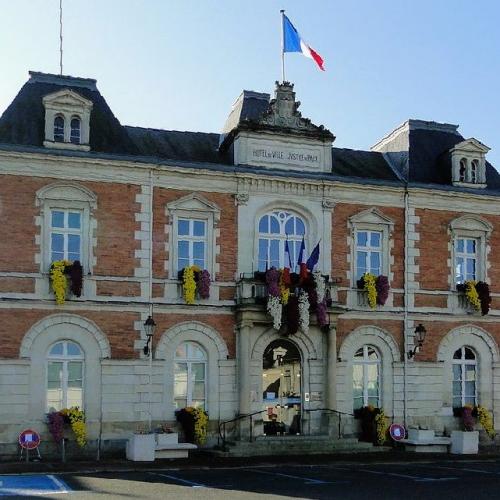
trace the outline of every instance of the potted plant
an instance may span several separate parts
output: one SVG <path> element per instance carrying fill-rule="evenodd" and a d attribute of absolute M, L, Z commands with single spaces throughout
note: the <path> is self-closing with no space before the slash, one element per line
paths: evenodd
<path fill-rule="evenodd" d="M 455 431 L 451 431 L 451 447 L 450 452 L 453 454 L 478 454 L 479 432 L 474 430 L 474 421 L 473 412 L 474 408 L 470 405 L 465 405 L 461 410 L 461 418 L 463 430 Z"/>
<path fill-rule="evenodd" d="M 201 408 L 197 407 L 187 407 L 176 411 L 176 418 L 183 428 L 185 441 L 195 444 L 201 445 L 205 443 L 207 435 L 208 421 L 208 413 Z"/>

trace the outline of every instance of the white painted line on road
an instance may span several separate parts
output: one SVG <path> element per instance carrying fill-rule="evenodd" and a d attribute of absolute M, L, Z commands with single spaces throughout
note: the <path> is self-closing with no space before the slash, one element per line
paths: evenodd
<path fill-rule="evenodd" d="M 70 490 L 66 484 L 57 478 L 53 475 L 47 475 L 47 477 L 51 479 L 59 488 L 59 492 L 62 493 L 68 493 Z"/>
<path fill-rule="evenodd" d="M 277 476 L 290 478 L 294 479 L 303 480 L 307 484 L 313 485 L 314 484 L 331 484 L 331 481 L 326 481 L 310 478 L 288 474 L 276 472 L 265 471 L 257 469 L 249 469 L 251 472 L 255 472 L 263 474 Z"/>
<path fill-rule="evenodd" d="M 443 481 L 448 481 L 457 480 L 460 478 L 456 477 L 445 477 L 441 478 L 427 478 L 415 479 L 416 482 L 424 482 Z"/>
<path fill-rule="evenodd" d="M 372 474 L 381 475 L 385 475 L 403 478 L 406 479 L 412 479 L 414 480 L 419 478 L 415 476 L 414 476 L 396 473 L 379 471 L 372 470 L 366 469 L 359 469 L 358 468 L 359 472 L 364 472 Z"/>
<path fill-rule="evenodd" d="M 498 472 L 494 472 L 471 468 L 453 467 L 440 466 L 436 466 L 436 468 L 452 470 L 457 471 L 464 471 L 477 473 L 498 475 L 500 473 Z"/>
<path fill-rule="evenodd" d="M 186 484 L 194 488 L 203 488 L 207 487 L 206 485 L 192 481 L 191 481 L 174 476 L 165 474 L 150 472 L 148 473 L 152 475 L 164 477 L 181 483 Z"/>

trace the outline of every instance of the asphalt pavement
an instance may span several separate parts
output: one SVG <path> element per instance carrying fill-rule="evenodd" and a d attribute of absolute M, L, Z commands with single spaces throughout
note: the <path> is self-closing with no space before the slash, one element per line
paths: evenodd
<path fill-rule="evenodd" d="M 406 460 L 389 461 L 361 460 L 354 462 L 345 457 L 343 461 L 322 459 L 318 457 L 317 463 L 280 463 L 279 459 L 274 458 L 274 463 L 268 462 L 224 465 L 220 464 L 191 464 L 167 466 L 163 464 L 143 464 L 143 468 L 121 468 L 102 470 L 86 470 L 61 472 L 15 473 L 0 475 L 0 496 L 56 498 L 62 500 L 67 496 L 72 500 L 94 498 L 129 498 L 222 499 L 280 499 L 293 498 L 316 499 L 442 499 L 447 496 L 454 499 L 500 499 L 500 461 L 497 457 L 484 459 L 464 459 L 417 457 L 413 460 L 406 455 Z"/>

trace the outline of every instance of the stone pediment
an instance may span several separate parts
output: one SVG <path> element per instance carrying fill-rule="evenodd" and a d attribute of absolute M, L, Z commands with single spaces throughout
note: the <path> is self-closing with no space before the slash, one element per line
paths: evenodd
<path fill-rule="evenodd" d="M 220 213 L 220 210 L 218 206 L 199 194 L 190 194 L 167 204 L 167 208 L 169 212 L 179 211 L 194 212 L 212 212 L 217 220 Z"/>
<path fill-rule="evenodd" d="M 93 105 L 92 101 L 88 100 L 72 90 L 65 89 L 49 94 L 43 97 L 43 102 L 46 108 L 48 107 L 62 109 L 80 109 L 91 110 Z"/>
<path fill-rule="evenodd" d="M 300 101 L 296 101 L 292 83 L 286 82 L 280 83 L 276 81 L 275 97 L 270 101 L 268 109 L 253 123 L 261 128 L 291 134 L 306 135 L 310 137 L 315 137 L 332 141 L 334 140 L 333 134 L 322 125 L 318 126 L 313 124 L 309 119 L 302 117 L 301 112 L 297 110 L 300 106 Z"/>
<path fill-rule="evenodd" d="M 478 140 L 474 138 L 470 138 L 455 145 L 451 150 L 452 153 L 455 152 L 473 153 L 485 155 L 490 149 L 490 148 L 482 143 Z"/>

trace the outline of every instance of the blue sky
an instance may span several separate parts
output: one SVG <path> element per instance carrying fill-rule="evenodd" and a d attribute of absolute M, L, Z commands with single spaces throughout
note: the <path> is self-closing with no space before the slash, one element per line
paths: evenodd
<path fill-rule="evenodd" d="M 117 117 L 124 124 L 179 130 L 220 131 L 232 104 L 242 89 L 271 92 L 280 74 L 280 8 L 284 8 L 300 33 L 325 59 L 327 71 L 323 73 L 308 59 L 296 54 L 286 55 L 287 79 L 294 82 L 303 115 L 328 128 L 337 136 L 336 146 L 366 149 L 409 117 L 459 124 L 464 137 L 474 136 L 490 147 L 489 160 L 500 170 L 500 2 L 493 0 L 316 0 L 64 0 L 64 74 L 96 78 L 100 89 Z M 28 76 L 28 70 L 59 72 L 58 0 L 0 0 L 0 59 L 2 66 L 0 82 L 0 110 L 4 111 Z"/>

